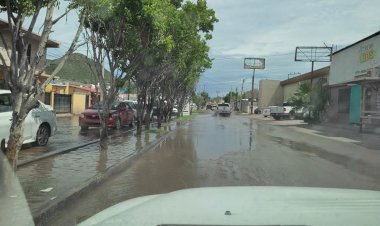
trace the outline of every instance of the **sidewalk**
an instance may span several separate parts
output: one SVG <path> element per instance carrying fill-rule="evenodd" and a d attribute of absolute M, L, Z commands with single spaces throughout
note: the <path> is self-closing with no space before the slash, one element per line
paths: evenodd
<path fill-rule="evenodd" d="M 343 124 L 329 123 L 325 123 L 310 125 L 306 123 L 301 120 L 275 120 L 270 117 L 264 117 L 261 115 L 257 115 L 248 115 L 256 120 L 276 126 L 286 126 L 300 128 L 297 130 L 303 129 L 309 133 L 323 136 L 328 137 L 333 137 L 338 140 L 345 141 L 357 144 L 370 149 L 376 150 L 380 150 L 380 134 L 372 133 L 360 133 L 360 129 L 358 125 Z"/>
<path fill-rule="evenodd" d="M 338 136 L 356 140 L 360 141 L 357 144 L 367 148 L 376 150 L 380 150 L 380 135 L 375 133 L 360 133 L 360 129 L 358 125 L 354 125 L 346 124 L 346 125 L 331 123 L 323 123 L 319 124 L 313 125 L 308 125 L 300 126 L 304 128 L 317 131 L 320 134 L 326 136 Z"/>
<path fill-rule="evenodd" d="M 17 170 L 17 175 L 22 186 L 33 216 L 37 222 L 43 224 L 44 218 L 54 213 L 54 209 L 62 207 L 68 201 L 100 183 L 105 179 L 123 169 L 127 165 L 130 160 L 159 143 L 166 135 L 165 130 L 162 134 L 149 131 L 143 132 L 142 136 L 136 136 L 134 130 L 127 134 L 119 134 L 111 137 L 107 151 L 100 151 L 98 143 L 92 144 L 67 153 L 53 156 L 26 165 L 21 167 Z M 176 123 L 171 123 L 167 126 L 166 131 L 173 131 L 176 127 Z"/>

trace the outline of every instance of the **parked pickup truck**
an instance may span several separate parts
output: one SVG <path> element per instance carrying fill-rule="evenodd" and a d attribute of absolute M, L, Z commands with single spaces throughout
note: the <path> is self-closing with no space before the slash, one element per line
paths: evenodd
<path fill-rule="evenodd" d="M 295 108 L 291 106 L 289 106 L 289 104 L 285 102 L 284 104 L 283 102 L 283 106 L 271 106 L 270 109 L 270 114 L 275 120 L 279 120 L 282 118 L 287 118 L 291 120 L 295 119 Z"/>
<path fill-rule="evenodd" d="M 223 104 L 218 104 L 217 111 L 217 113 L 221 116 L 230 116 L 232 111 L 229 103 L 221 103 Z"/>

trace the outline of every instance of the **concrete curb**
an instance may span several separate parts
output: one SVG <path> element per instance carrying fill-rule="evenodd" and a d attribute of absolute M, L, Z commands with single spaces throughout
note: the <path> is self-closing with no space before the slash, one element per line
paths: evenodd
<path fill-rule="evenodd" d="M 18 162 L 17 166 L 20 167 L 36 161 L 53 156 L 60 154 L 66 153 L 92 144 L 96 143 L 100 141 L 101 140 L 97 139 L 95 140 L 77 145 L 67 148 L 55 151 L 50 152 L 36 157 L 21 161 Z"/>
<path fill-rule="evenodd" d="M 85 193 L 93 189 L 101 183 L 108 179 L 112 175 L 119 173 L 127 168 L 140 156 L 146 152 L 152 149 L 161 143 L 175 131 L 176 129 L 166 133 L 156 140 L 151 142 L 142 148 L 138 150 L 136 150 L 132 153 L 126 156 L 118 163 L 114 165 L 109 167 L 104 173 L 100 173 L 94 176 L 83 183 L 70 190 L 63 196 L 57 198 L 53 201 L 49 201 L 44 204 L 44 208 L 40 210 L 33 214 L 34 221 L 36 225 L 46 225 L 48 219 L 54 217 L 57 209 L 64 208 L 67 203 L 76 199 Z"/>

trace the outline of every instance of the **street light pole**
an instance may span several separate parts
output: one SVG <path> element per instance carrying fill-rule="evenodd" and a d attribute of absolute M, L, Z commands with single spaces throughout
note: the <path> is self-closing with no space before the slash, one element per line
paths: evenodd
<path fill-rule="evenodd" d="M 253 114 L 253 104 L 254 90 L 254 83 L 255 69 L 253 69 L 252 82 L 251 98 L 250 115 L 251 114 Z"/>
<path fill-rule="evenodd" d="M 245 79 L 243 79 L 241 90 L 241 94 L 240 105 L 240 111 L 242 111 L 242 99 L 243 95 L 242 97 L 243 93 L 243 90 Z"/>

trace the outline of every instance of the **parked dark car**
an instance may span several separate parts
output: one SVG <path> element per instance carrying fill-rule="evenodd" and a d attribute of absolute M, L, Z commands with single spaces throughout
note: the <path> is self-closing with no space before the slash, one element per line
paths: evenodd
<path fill-rule="evenodd" d="M 109 114 L 109 118 L 107 119 L 108 127 L 113 128 L 120 129 L 122 126 L 127 125 L 133 126 L 134 112 L 132 108 L 125 102 L 114 102 L 110 108 Z M 88 109 L 79 116 L 79 124 L 82 129 L 87 129 L 90 127 L 100 127 L 100 120 L 98 112 L 98 108 L 101 109 L 102 107 L 102 103 L 93 105 L 90 109 Z"/>

